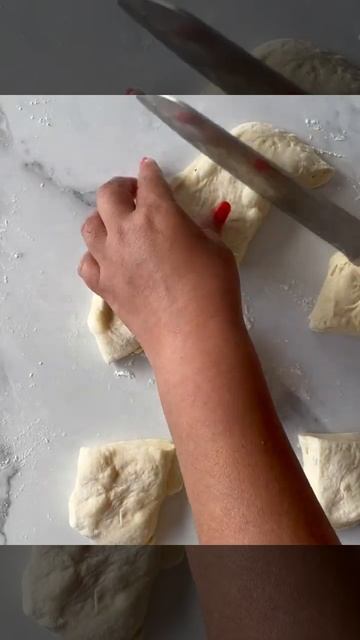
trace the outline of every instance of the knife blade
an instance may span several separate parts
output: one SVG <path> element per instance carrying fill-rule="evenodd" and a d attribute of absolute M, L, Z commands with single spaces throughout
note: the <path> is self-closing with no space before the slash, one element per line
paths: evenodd
<path fill-rule="evenodd" d="M 118 4 L 121 8 L 184 61 L 224 92 L 230 94 L 305 94 L 303 90 L 234 43 L 196 17 L 184 10 L 157 0 L 118 0 Z"/>
<path fill-rule="evenodd" d="M 312 232 L 345 254 L 351 261 L 356 262 L 360 257 L 360 220 L 339 206 L 317 193 L 303 187 L 294 180 L 289 174 L 246 144 L 185 103 L 172 96 L 148 95 L 138 95 L 137 100 L 188 142 L 223 168 Z"/>

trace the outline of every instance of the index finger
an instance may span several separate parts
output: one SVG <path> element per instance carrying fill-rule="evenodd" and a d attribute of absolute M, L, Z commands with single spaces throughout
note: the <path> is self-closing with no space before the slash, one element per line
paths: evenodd
<path fill-rule="evenodd" d="M 134 178 L 115 177 L 100 187 L 97 192 L 96 196 L 98 212 L 107 230 L 109 230 L 117 225 L 119 221 L 135 210 L 135 199 L 137 191 L 137 180 Z"/>
<path fill-rule="evenodd" d="M 152 203 L 155 201 L 164 202 L 173 201 L 173 195 L 169 185 L 165 179 L 159 166 L 153 159 L 145 157 L 141 161 L 139 170 L 138 179 L 137 206 L 140 206 Z"/>

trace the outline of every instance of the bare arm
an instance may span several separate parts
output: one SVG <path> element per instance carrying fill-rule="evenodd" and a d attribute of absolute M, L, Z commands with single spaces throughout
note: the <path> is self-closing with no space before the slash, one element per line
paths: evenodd
<path fill-rule="evenodd" d="M 164 411 L 173 436 L 200 539 L 203 544 L 337 544 L 337 539 L 310 488 L 276 415 L 257 357 L 243 322 L 238 272 L 233 257 L 223 244 L 207 237 L 174 202 L 169 188 L 156 164 L 146 159 L 141 165 L 138 179 L 114 179 L 98 191 L 98 211 L 86 221 L 82 231 L 89 250 L 81 262 L 79 272 L 89 287 L 104 297 L 114 311 L 137 336 L 153 366 Z"/>
<path fill-rule="evenodd" d="M 204 544 L 323 544 L 336 543 L 337 539 L 311 490 L 274 410 L 254 348 L 243 327 L 231 327 L 208 323 L 191 345 L 179 347 L 179 351 L 155 366 L 164 411 L 173 434 L 200 540 Z"/>
<path fill-rule="evenodd" d="M 358 578 L 360 566 L 360 547 L 263 546 L 198 546 L 186 548 L 192 572 L 197 587 L 208 640 L 306 640 L 338 640 L 343 638 L 347 640 L 357 640 L 359 636 L 360 615 L 358 601 Z"/>

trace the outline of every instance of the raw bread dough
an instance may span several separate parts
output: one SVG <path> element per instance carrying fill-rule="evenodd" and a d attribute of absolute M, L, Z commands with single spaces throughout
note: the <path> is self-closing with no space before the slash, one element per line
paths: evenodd
<path fill-rule="evenodd" d="M 270 209 L 271 204 L 247 186 L 236 179 L 205 156 L 201 154 L 182 172 L 173 179 L 171 184 L 176 200 L 191 217 L 198 222 L 209 216 L 212 209 L 223 200 L 228 200 L 232 206 L 231 213 L 223 229 L 222 239 L 231 248 L 239 263 L 243 258 L 249 244 Z M 310 146 L 299 139 L 295 134 L 274 128 L 270 123 L 246 122 L 233 129 L 232 134 L 239 138 L 285 170 L 306 187 L 313 188 L 323 185 L 332 177 L 334 170 Z M 131 333 L 98 296 L 94 296 L 88 321 L 90 330 L 95 336 L 104 359 L 108 363 L 125 357 L 139 348 L 139 344 Z"/>
<path fill-rule="evenodd" d="M 88 317 L 88 326 L 90 331 L 95 337 L 101 354 L 106 363 L 110 363 L 125 357 L 135 352 L 139 349 L 139 344 L 134 336 L 119 318 L 117 318 L 107 303 L 98 295 L 94 293 Z"/>
<path fill-rule="evenodd" d="M 322 51 L 309 42 L 295 39 L 277 39 L 265 43 L 257 47 L 253 52 L 255 56 L 296 84 L 305 91 L 312 94 L 360 94 L 360 68 L 347 60 L 343 56 L 330 51 Z"/>
<path fill-rule="evenodd" d="M 22 584 L 24 613 L 34 618 L 41 626 L 58 633 L 67 640 L 140 640 L 153 582 L 161 569 L 170 566 L 181 558 L 174 556 L 172 547 L 126 546 L 115 547 L 77 546 L 43 546 L 33 547 L 29 565 L 25 571 Z"/>
<path fill-rule="evenodd" d="M 348 433 L 346 434 L 314 434 L 300 435 L 299 440 L 302 451 L 304 471 L 321 505 L 334 528 L 345 528 L 360 523 L 360 433 Z"/>
<path fill-rule="evenodd" d="M 175 450 L 173 443 L 166 440 L 147 439 L 119 442 L 94 448 L 80 448 L 75 487 L 69 501 L 69 525 L 98 544 L 149 544 L 153 542 L 161 505 L 166 496 L 179 492 L 183 485 Z"/>
<path fill-rule="evenodd" d="M 224 227 L 222 235 L 223 240 L 233 251 L 240 264 L 251 241 L 271 207 L 269 202 L 203 155 L 199 155 L 184 171 L 174 178 L 171 184 L 177 201 L 192 218 L 200 222 L 207 217 L 213 208 L 223 200 L 227 200 L 232 204 L 232 209 Z M 310 146 L 299 139 L 295 134 L 274 128 L 270 123 L 246 122 L 233 129 L 231 133 L 288 172 L 304 186 L 311 188 L 318 187 L 329 181 L 335 171 Z"/>
<path fill-rule="evenodd" d="M 360 267 L 353 264 L 340 252 L 336 252 L 330 260 L 328 273 L 316 304 L 310 316 L 310 328 L 315 331 L 341 333 L 355 335 L 360 335 Z"/>

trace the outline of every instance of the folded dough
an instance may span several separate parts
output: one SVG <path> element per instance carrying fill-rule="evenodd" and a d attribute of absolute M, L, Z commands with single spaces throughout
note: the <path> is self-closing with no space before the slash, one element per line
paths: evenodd
<path fill-rule="evenodd" d="M 135 352 L 139 349 L 139 344 L 134 336 L 124 324 L 113 312 L 107 303 L 97 294 L 93 294 L 90 310 L 88 317 L 88 326 L 90 331 L 94 336 L 101 354 L 106 363 L 110 363 L 123 358 Z"/>
<path fill-rule="evenodd" d="M 302 451 L 304 471 L 317 498 L 334 528 L 345 528 L 358 524 L 360 520 L 360 433 L 348 433 L 344 434 L 315 434 L 299 435 L 299 441 Z"/>
<path fill-rule="evenodd" d="M 41 546 L 33 547 L 29 564 L 25 570 L 22 582 L 23 608 L 25 615 L 30 616 L 41 626 L 58 633 L 67 640 L 140 640 L 153 583 L 159 571 L 176 563 L 180 558 L 179 552 L 175 558 L 173 547 L 125 546 L 114 547 L 78 546 Z M 169 558 L 168 548 L 173 557 Z"/>
<path fill-rule="evenodd" d="M 250 242 L 270 209 L 269 202 L 203 155 L 200 155 L 183 171 L 174 178 L 171 183 L 175 198 L 180 205 L 192 218 L 198 222 L 207 217 L 216 205 L 223 200 L 228 200 L 232 206 L 231 213 L 224 227 L 222 235 L 224 242 L 231 248 L 239 263 L 242 261 Z M 328 182 L 334 172 L 333 168 L 317 155 L 313 148 L 299 139 L 295 134 L 274 128 L 270 123 L 247 122 L 236 127 L 232 133 L 289 173 L 303 185 L 310 188 L 318 187 Z M 107 363 L 123 358 L 139 349 L 139 344 L 127 328 L 113 313 L 108 305 L 99 296 L 94 296 L 88 320 L 90 331 L 95 335 L 101 354 Z"/>
<path fill-rule="evenodd" d="M 295 39 L 276 39 L 260 45 L 254 49 L 253 54 L 272 68 L 283 74 L 287 78 L 292 81 L 305 91 L 312 94 L 360 94 L 360 68 L 350 62 L 343 56 L 330 51 L 322 51 L 309 42 Z"/>
<path fill-rule="evenodd" d="M 80 448 L 75 487 L 69 501 L 69 525 L 83 535 L 100 544 L 114 545 L 119 544 L 149 544 L 153 542 L 161 505 L 166 496 L 179 492 L 183 485 L 175 450 L 173 443 L 166 440 L 147 439 L 119 442 L 94 448 Z"/>
<path fill-rule="evenodd" d="M 217 165 L 204 155 L 200 155 L 182 172 L 173 179 L 171 185 L 177 202 L 193 219 L 200 222 L 205 219 L 217 204 L 223 200 L 227 200 L 232 204 L 232 209 L 224 227 L 222 235 L 223 240 L 233 251 L 239 263 L 244 257 L 249 244 L 271 207 L 269 202 Z M 289 173 L 304 186 L 311 188 L 319 187 L 329 181 L 335 171 L 310 146 L 299 139 L 295 134 L 274 128 L 270 123 L 246 122 L 233 129 L 231 133 Z"/>
<path fill-rule="evenodd" d="M 315 306 L 310 316 L 310 328 L 315 331 L 326 332 L 331 332 L 355 335 L 360 335 L 360 267 L 356 266 L 348 260 L 344 254 L 337 251 L 330 260 L 328 273 Z"/>

